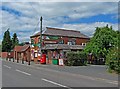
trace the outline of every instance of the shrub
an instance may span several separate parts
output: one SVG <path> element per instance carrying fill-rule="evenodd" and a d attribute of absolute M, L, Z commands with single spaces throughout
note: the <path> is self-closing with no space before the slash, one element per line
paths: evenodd
<path fill-rule="evenodd" d="M 114 71 L 115 72 L 120 73 L 120 55 L 118 55 L 119 52 L 117 47 L 112 48 L 110 51 L 109 51 L 107 56 L 106 57 L 106 64 L 108 67 L 109 72 L 110 71 Z"/>
<path fill-rule="evenodd" d="M 81 66 L 86 65 L 87 61 L 87 57 L 86 53 L 82 52 L 68 52 L 67 55 L 67 59 L 65 63 L 65 65 L 70 66 Z"/>

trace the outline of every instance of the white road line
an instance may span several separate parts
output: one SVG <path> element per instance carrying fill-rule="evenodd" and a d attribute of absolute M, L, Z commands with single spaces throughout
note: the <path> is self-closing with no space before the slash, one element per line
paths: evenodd
<path fill-rule="evenodd" d="M 41 80 L 54 84 L 59 86 L 62 87 L 68 88 L 68 87 L 55 82 L 42 78 Z"/>
<path fill-rule="evenodd" d="M 6 65 L 4 65 L 5 67 L 10 69 L 12 68 Z"/>
<path fill-rule="evenodd" d="M 20 70 L 16 69 L 16 71 L 22 73 L 30 76 L 31 74 L 28 73 Z"/>
<path fill-rule="evenodd" d="M 100 78 L 95 78 L 98 80 L 103 80 L 105 82 L 113 84 L 118 85 L 118 81 L 111 80 Z"/>

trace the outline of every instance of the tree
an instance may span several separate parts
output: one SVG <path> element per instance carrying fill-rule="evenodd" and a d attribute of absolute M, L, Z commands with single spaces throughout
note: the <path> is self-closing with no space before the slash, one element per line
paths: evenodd
<path fill-rule="evenodd" d="M 19 45 L 19 41 L 17 37 L 17 35 L 18 34 L 14 33 L 12 39 L 12 49 L 17 45 Z"/>
<path fill-rule="evenodd" d="M 120 51 L 119 46 L 120 48 L 120 41 L 119 43 L 120 39 L 119 41 L 120 33 L 119 31 L 116 31 L 116 33 L 117 39 L 116 37 L 117 40 L 115 46 L 110 49 L 106 57 L 106 65 L 108 65 L 108 68 L 109 72 L 114 72 L 112 71 L 119 73 L 120 73 Z"/>
<path fill-rule="evenodd" d="M 11 51 L 11 47 L 12 43 L 10 35 L 9 28 L 8 28 L 6 32 L 4 34 L 2 42 L 2 52 L 10 52 Z"/>
<path fill-rule="evenodd" d="M 2 50 L 2 45 L 0 45 L 0 53 Z"/>
<path fill-rule="evenodd" d="M 107 53 L 108 53 L 111 48 L 112 47 L 116 45 L 117 43 L 118 38 L 117 40 L 116 30 L 115 32 L 112 28 L 112 25 L 109 29 L 108 25 L 104 27 L 99 28 L 101 27 L 97 27 L 95 32 L 89 43 L 87 45 L 84 50 L 87 54 L 91 52 L 94 56 L 96 59 L 102 58 L 106 58 Z"/>

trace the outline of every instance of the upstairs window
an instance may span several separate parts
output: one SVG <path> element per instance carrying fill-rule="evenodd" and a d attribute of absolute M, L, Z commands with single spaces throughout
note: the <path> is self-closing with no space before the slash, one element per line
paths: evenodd
<path fill-rule="evenodd" d="M 69 45 L 75 45 L 77 43 L 74 41 L 70 41 L 66 43 Z"/>
<path fill-rule="evenodd" d="M 72 42 L 67 42 L 68 45 L 72 45 Z"/>
<path fill-rule="evenodd" d="M 82 43 L 82 46 L 86 46 L 86 43 Z"/>
<path fill-rule="evenodd" d="M 64 44 L 64 40 L 60 40 L 59 43 L 60 44 Z"/>
<path fill-rule="evenodd" d="M 34 39 L 31 39 L 31 44 L 34 44 Z"/>

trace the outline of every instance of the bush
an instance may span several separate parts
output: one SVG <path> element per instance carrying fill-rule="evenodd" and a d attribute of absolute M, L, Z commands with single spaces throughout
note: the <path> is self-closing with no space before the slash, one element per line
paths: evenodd
<path fill-rule="evenodd" d="M 118 49 L 119 48 L 115 47 L 111 49 L 106 57 L 106 64 L 108 67 L 109 72 L 110 71 L 114 71 L 115 72 L 120 73 L 120 55 L 118 55 Z"/>
<path fill-rule="evenodd" d="M 82 66 L 87 64 L 87 57 L 86 53 L 82 52 L 68 52 L 67 55 L 67 59 L 65 63 L 65 65 L 70 66 Z"/>

